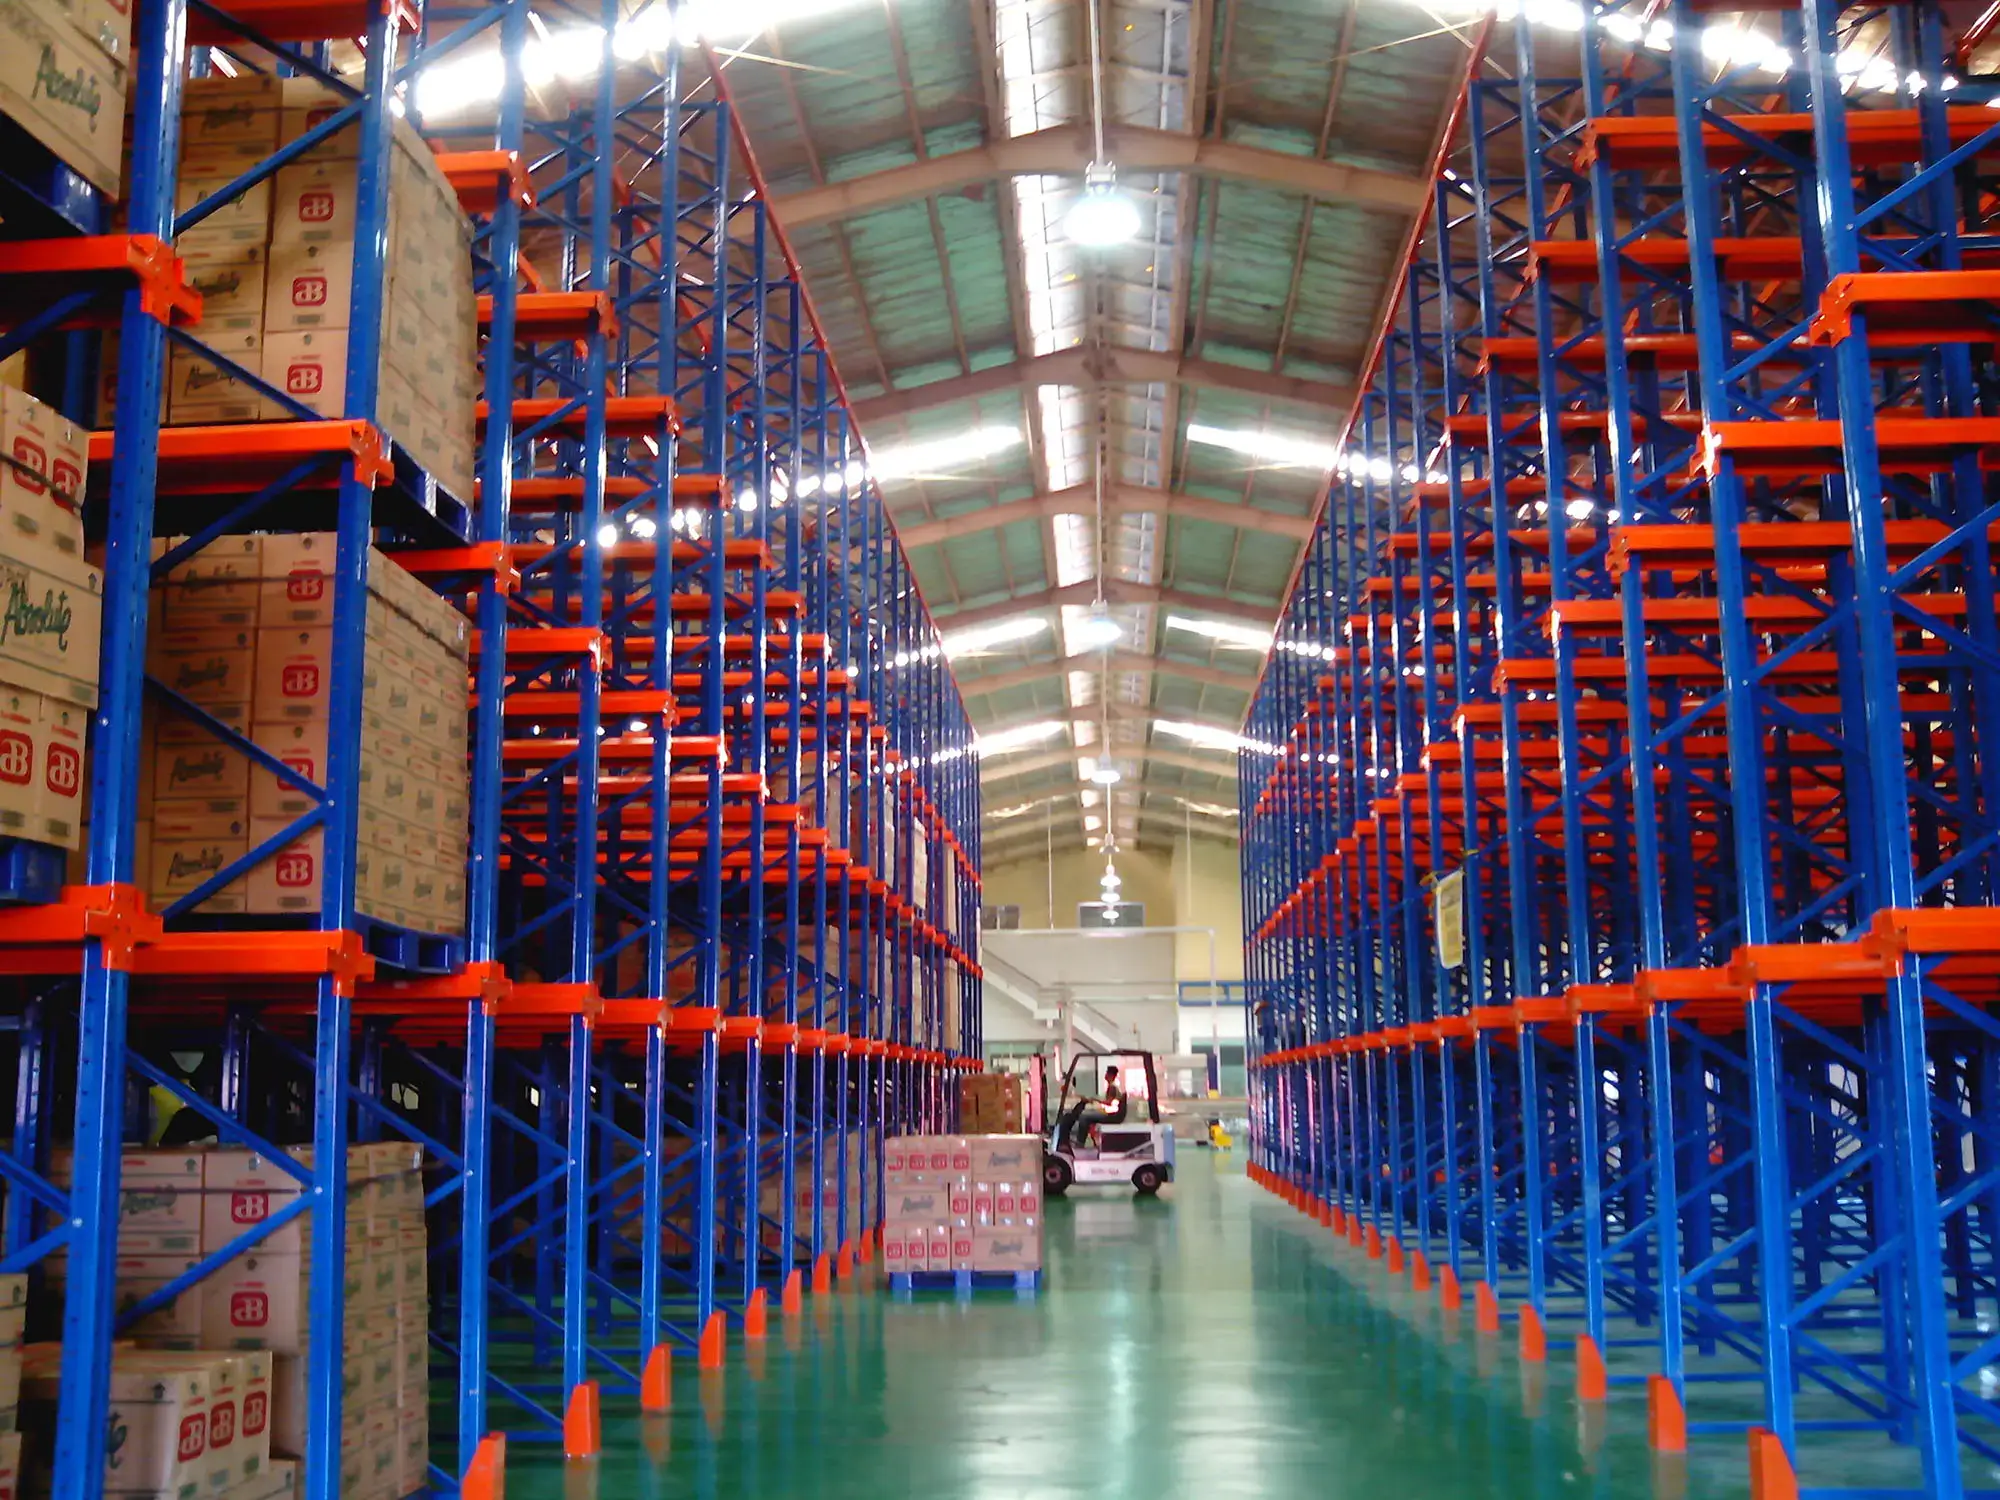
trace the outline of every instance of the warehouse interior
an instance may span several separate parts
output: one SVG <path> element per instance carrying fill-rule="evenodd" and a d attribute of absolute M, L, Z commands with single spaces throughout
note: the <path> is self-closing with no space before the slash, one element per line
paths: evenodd
<path fill-rule="evenodd" d="M 1905 0 L 4 0 L 0 49 L 0 1500 L 656 1500 L 860 1496 L 1970 1497 L 2000 1494 L 2000 758 L 2000 2 Z"/>

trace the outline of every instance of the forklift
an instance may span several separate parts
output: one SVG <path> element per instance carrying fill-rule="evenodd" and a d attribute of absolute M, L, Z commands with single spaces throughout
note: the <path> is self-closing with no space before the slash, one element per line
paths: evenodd
<path fill-rule="evenodd" d="M 1145 1051 L 1076 1052 L 1064 1072 L 1055 1109 L 1044 1118 L 1050 1122 L 1044 1142 L 1043 1176 L 1045 1197 L 1061 1197 L 1074 1185 L 1128 1184 L 1140 1195 L 1153 1196 L 1174 1177 L 1175 1146 L 1172 1128 L 1161 1124 L 1158 1083 L 1153 1054 Z M 1126 1117 L 1121 1123 L 1097 1125 L 1095 1144 L 1077 1138 L 1083 1113 L 1095 1101 L 1087 1087 L 1110 1067 L 1117 1068 L 1125 1091 Z M 1147 1123 L 1133 1118 L 1141 1107 L 1147 1112 Z"/>

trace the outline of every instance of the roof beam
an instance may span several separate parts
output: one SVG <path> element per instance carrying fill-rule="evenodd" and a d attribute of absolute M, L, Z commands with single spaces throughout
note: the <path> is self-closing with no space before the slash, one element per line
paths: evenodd
<path fill-rule="evenodd" d="M 1176 722 L 1199 724 L 1220 734 L 1236 735 L 1239 727 L 1235 721 L 1228 722 L 1196 716 L 1184 716 L 1138 704 L 1113 703 L 1108 705 L 1092 704 L 1063 709 L 1029 709 L 975 727 L 977 733 L 988 735 L 1004 733 L 1015 728 L 1058 720 L 1076 724 L 1098 724 L 1107 718 L 1113 723 L 1150 724 L 1154 719 L 1167 718 Z M 1109 757 L 1114 760 L 1121 758 L 1121 748 L 1113 747 Z"/>
<path fill-rule="evenodd" d="M 1233 780 L 1237 773 L 1235 752 L 1219 750 L 1203 754 L 1192 749 L 1182 750 L 1147 746 L 1114 753 L 1113 759 L 1138 760 Z M 1003 754 L 981 762 L 982 785 L 1073 765 L 1081 757 L 1098 755 L 1093 747 L 1073 748 L 1040 755 Z"/>
<path fill-rule="evenodd" d="M 979 695 L 995 693 L 1045 680 L 1059 679 L 1071 672 L 1152 672 L 1169 677 L 1178 677 L 1204 685 L 1248 693 L 1255 688 L 1259 671 L 1248 666 L 1242 671 L 1180 662 L 1158 656 L 1129 651 L 1108 653 L 1086 652 L 1054 662 L 1037 663 L 985 676 L 956 678 L 961 694 L 968 699 Z"/>
<path fill-rule="evenodd" d="M 1119 124 L 1106 124 L 1106 150 L 1125 175 L 1187 172 L 1279 189 L 1322 201 L 1353 203 L 1412 215 L 1424 205 L 1431 186 L 1421 178 L 1226 141 L 1195 138 L 1181 132 Z M 1084 124 L 1054 127 L 775 197 L 772 207 L 788 230 L 858 215 L 922 197 L 961 190 L 998 179 L 1035 175 L 1082 175 L 1094 156 L 1091 132 Z"/>
<path fill-rule="evenodd" d="M 1172 518 L 1199 520 L 1303 540 L 1311 534 L 1312 522 L 1310 516 L 1286 514 L 1137 484 L 1111 483 L 1106 485 L 1104 501 L 1107 515 L 1150 513 Z M 907 549 L 1002 527 L 1014 521 L 1096 513 L 1093 487 L 1079 485 L 932 521 L 898 526 L 898 535 Z"/>
<path fill-rule="evenodd" d="M 1075 809 L 1068 809 L 1038 817 L 1024 816 L 987 829 L 982 833 L 982 855 L 987 856 L 994 847 L 1025 843 L 1024 835 L 1034 835 L 1034 843 L 1025 844 L 1028 852 L 1041 842 L 1050 828 L 1061 830 L 1076 828 L 1078 815 Z M 1233 821 L 1202 818 L 1191 822 L 1193 834 L 1235 842 L 1238 836 Z M 1136 820 L 1137 827 L 1181 834 L 1190 826 L 1181 819 L 1164 813 L 1141 812 Z M 1134 821 L 1119 813 L 1113 820 L 1123 826 L 1130 826 Z M 1086 830 L 1091 836 L 1102 836 L 1102 827 Z"/>
<path fill-rule="evenodd" d="M 1238 392 L 1261 400 L 1298 402 L 1343 413 L 1353 404 L 1357 389 L 1349 385 L 1298 377 L 1157 351 L 1085 344 L 992 367 L 851 403 L 855 420 L 865 430 L 881 431 L 881 424 L 943 405 L 1030 387 L 1053 385 L 1088 387 L 1103 385 L 1188 385 Z"/>
<path fill-rule="evenodd" d="M 1107 578 L 1102 585 L 1106 602 L 1113 605 L 1151 604 L 1186 610 L 1195 614 L 1247 621 L 1269 629 L 1280 610 L 1277 604 L 1252 604 L 1152 585 Z M 1095 601 L 1097 584 L 1089 580 L 1007 599 L 970 609 L 936 613 L 940 629 L 951 632 L 1039 610 L 1051 610 L 1063 605 L 1089 606 Z"/>

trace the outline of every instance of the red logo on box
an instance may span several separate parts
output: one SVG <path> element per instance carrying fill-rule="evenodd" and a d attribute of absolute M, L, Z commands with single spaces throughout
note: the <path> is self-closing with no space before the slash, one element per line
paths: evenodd
<path fill-rule="evenodd" d="M 74 464 L 58 458 L 53 467 L 53 487 L 57 498 L 67 509 L 75 510 L 80 503 L 83 478 L 81 470 Z"/>
<path fill-rule="evenodd" d="M 244 1398 L 242 1416 L 242 1431 L 245 1436 L 253 1438 L 263 1431 L 268 1417 L 268 1397 L 263 1391 L 247 1393 Z"/>
<path fill-rule="evenodd" d="M 335 195 L 329 190 L 312 189 L 301 193 L 298 202 L 298 217 L 301 222 L 318 223 L 331 221 L 335 217 L 336 205 Z"/>
<path fill-rule="evenodd" d="M 229 1314 L 232 1327 L 243 1328 L 261 1328 L 268 1324 L 270 1316 L 269 1298 L 266 1294 L 257 1290 L 238 1290 L 231 1293 Z"/>
<path fill-rule="evenodd" d="M 1033 1194 L 1023 1193 L 1018 1200 L 1021 1212 L 1025 1214 L 1034 1214 L 1037 1210 L 1037 1201 Z"/>
<path fill-rule="evenodd" d="M 969 1257 L 972 1253 L 972 1240 L 968 1237 L 961 1239 L 954 1239 L 952 1249 L 954 1257 L 960 1258 Z"/>
<path fill-rule="evenodd" d="M 323 368 L 315 363 L 306 362 L 289 365 L 286 374 L 286 392 L 294 396 L 308 396 L 317 394 L 323 389 L 324 375 Z"/>
<path fill-rule="evenodd" d="M 26 734 L 12 730 L 0 730 L 0 781 L 15 785 L 28 785 L 33 773 L 33 756 L 32 743 Z"/>
<path fill-rule="evenodd" d="M 301 888 L 311 886 L 315 877 L 315 862 L 309 849 L 294 847 L 280 852 L 273 863 L 276 883 L 283 888 Z"/>
<path fill-rule="evenodd" d="M 280 757 L 281 763 L 302 777 L 310 781 L 317 780 L 316 764 L 310 755 L 302 752 L 293 752 Z"/>
<path fill-rule="evenodd" d="M 281 690 L 284 696 L 296 698 L 317 696 L 320 689 L 320 675 L 318 662 L 314 660 L 286 663 L 281 673 Z"/>
<path fill-rule="evenodd" d="M 235 1441 L 235 1407 L 233 1402 L 222 1401 L 216 1404 L 211 1411 L 208 1428 L 208 1444 L 210 1448 L 219 1449 Z"/>
<path fill-rule="evenodd" d="M 940 1152 L 933 1154 L 930 1158 L 931 1167 L 935 1170 L 945 1170 L 949 1163 L 949 1153 Z"/>
<path fill-rule="evenodd" d="M 205 1451 L 206 1423 L 202 1414 L 196 1413 L 183 1418 L 179 1431 L 177 1457 L 180 1462 L 190 1462 L 201 1457 Z"/>
<path fill-rule="evenodd" d="M 80 791 L 81 756 L 72 745 L 51 745 L 45 775 L 45 783 L 48 790 L 64 797 L 76 796 Z"/>
<path fill-rule="evenodd" d="M 30 493 L 39 495 L 45 492 L 47 465 L 46 455 L 41 446 L 25 436 L 16 436 L 12 455 L 18 467 L 10 465 L 19 483 Z"/>
<path fill-rule="evenodd" d="M 955 1155 L 952 1159 L 952 1169 L 958 1171 L 970 1171 L 970 1160 L 969 1155 Z"/>
<path fill-rule="evenodd" d="M 269 1193 L 258 1191 L 232 1193 L 230 1203 L 231 1223 L 245 1225 L 262 1223 L 269 1215 Z"/>
<path fill-rule="evenodd" d="M 315 568 L 300 568 L 289 574 L 286 583 L 286 596 L 288 600 L 299 602 L 311 602 L 324 598 L 326 577 L 324 573 Z"/>
<path fill-rule="evenodd" d="M 1002 1194 L 996 1200 L 996 1211 L 1003 1214 L 1013 1213 L 1016 1199 L 1011 1195 Z"/>
<path fill-rule="evenodd" d="M 895 1262 L 903 1260 L 903 1247 L 899 1242 L 887 1241 L 884 1245 L 884 1261 Z"/>
<path fill-rule="evenodd" d="M 292 300 L 295 307 L 323 307 L 328 301 L 329 290 L 327 277 L 322 273 L 315 272 L 296 276 L 292 284 Z"/>
<path fill-rule="evenodd" d="M 955 1216 L 963 1215 L 969 1212 L 969 1197 L 961 1194 L 954 1194 L 951 1200 L 952 1212 Z"/>

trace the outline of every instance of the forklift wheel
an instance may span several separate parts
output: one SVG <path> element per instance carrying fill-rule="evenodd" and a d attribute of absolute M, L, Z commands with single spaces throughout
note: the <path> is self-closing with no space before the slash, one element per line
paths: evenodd
<path fill-rule="evenodd" d="M 1135 1170 L 1132 1179 L 1135 1188 L 1141 1195 L 1155 1195 L 1162 1185 L 1164 1179 L 1159 1166 L 1149 1164 L 1141 1166 Z"/>
<path fill-rule="evenodd" d="M 1063 1157 L 1050 1153 L 1045 1153 L 1043 1167 L 1044 1195 L 1051 1198 L 1064 1196 L 1074 1181 L 1074 1174 L 1070 1163 Z"/>

